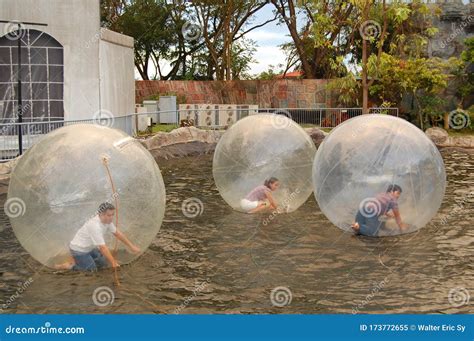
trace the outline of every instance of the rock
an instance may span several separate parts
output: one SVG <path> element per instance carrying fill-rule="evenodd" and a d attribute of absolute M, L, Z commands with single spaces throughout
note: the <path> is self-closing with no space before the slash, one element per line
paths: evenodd
<path fill-rule="evenodd" d="M 212 153 L 215 149 L 216 143 L 211 144 L 198 141 L 190 141 L 192 142 L 174 144 L 164 146 L 150 150 L 150 152 L 155 159 L 167 159 L 183 157 L 188 156 L 195 156 Z"/>
<path fill-rule="evenodd" d="M 438 147 L 445 148 L 449 148 L 454 147 L 464 149 L 470 149 L 474 148 L 474 135 L 460 136 L 449 136 L 447 132 L 443 129 L 438 127 L 434 127 L 426 130 L 426 134 Z"/>
<path fill-rule="evenodd" d="M 21 157 L 16 157 L 18 158 L 13 159 L 10 161 L 4 163 L 0 163 L 0 178 L 2 174 L 3 175 L 10 174 L 12 170 L 13 169 L 20 158 Z"/>
<path fill-rule="evenodd" d="M 453 137 L 452 140 L 453 140 L 452 145 L 456 147 L 463 148 L 474 148 L 474 136 L 467 136 L 465 137 Z"/>
<path fill-rule="evenodd" d="M 198 142 L 210 144 L 215 144 L 219 139 L 223 133 L 222 131 L 212 130 L 202 130 L 195 127 L 180 127 L 168 133 L 160 132 L 152 136 L 140 141 L 149 151 L 171 145 L 188 143 L 191 142 Z"/>
<path fill-rule="evenodd" d="M 305 131 L 309 134 L 316 146 L 317 148 L 321 144 L 324 139 L 324 138 L 329 134 L 315 127 L 311 128 L 305 128 Z"/>
<path fill-rule="evenodd" d="M 438 127 L 434 127 L 426 130 L 426 135 L 436 144 L 442 144 L 446 142 L 448 140 L 449 136 L 447 132 L 443 129 Z"/>

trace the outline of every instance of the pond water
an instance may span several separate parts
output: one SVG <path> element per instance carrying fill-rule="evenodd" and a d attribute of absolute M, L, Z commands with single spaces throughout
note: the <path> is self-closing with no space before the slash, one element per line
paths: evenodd
<path fill-rule="evenodd" d="M 7 313 L 280 313 L 474 313 L 473 305 L 466 304 L 469 293 L 474 294 L 474 267 L 472 262 L 474 251 L 474 197 L 467 194 L 474 189 L 474 155 L 452 150 L 442 152 L 448 176 L 447 192 L 440 210 L 432 222 L 416 233 L 394 237 L 378 238 L 357 237 L 334 226 L 322 215 L 313 196 L 295 212 L 269 218 L 269 214 L 249 215 L 232 211 L 219 196 L 212 177 L 212 155 L 160 162 L 167 192 L 167 208 L 162 228 L 150 248 L 135 262 L 121 267 L 118 274 L 121 284 L 115 287 L 112 269 L 93 274 L 56 272 L 44 267 L 29 256 L 17 242 L 3 210 L 6 195 L 0 196 L 0 306 Z M 181 210 L 185 199 L 198 203 L 196 212 Z"/>

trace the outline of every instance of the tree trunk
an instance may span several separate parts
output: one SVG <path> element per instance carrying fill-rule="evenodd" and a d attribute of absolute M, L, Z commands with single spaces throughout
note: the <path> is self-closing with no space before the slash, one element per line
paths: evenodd
<path fill-rule="evenodd" d="M 367 40 L 363 38 L 362 57 L 362 98 L 362 113 L 367 115 L 368 111 L 368 85 L 367 76 L 368 78 L 367 71 Z"/>

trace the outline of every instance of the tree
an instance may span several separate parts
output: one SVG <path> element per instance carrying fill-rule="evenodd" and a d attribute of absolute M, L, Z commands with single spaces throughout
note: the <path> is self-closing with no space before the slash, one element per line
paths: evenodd
<path fill-rule="evenodd" d="M 246 34 L 255 29 L 263 26 L 270 22 L 276 20 L 276 18 L 270 19 L 258 24 L 253 23 L 253 16 L 266 5 L 266 1 L 252 0 L 230 0 L 226 1 L 214 0 L 198 0 L 192 2 L 200 27 L 202 31 L 202 36 L 210 57 L 208 61 L 209 65 L 208 76 L 210 80 L 215 73 L 216 80 L 231 80 L 234 76 L 232 72 L 233 64 L 232 60 L 235 50 L 233 47 L 238 41 L 244 38 Z"/>
<path fill-rule="evenodd" d="M 111 12 L 115 15 L 119 15 L 113 22 L 111 26 L 114 30 L 130 36 L 134 38 L 135 65 L 142 79 L 146 80 L 150 79 L 149 72 L 149 63 L 152 62 L 155 69 L 159 71 L 160 56 L 166 56 L 169 52 L 169 46 L 177 43 L 176 29 L 171 17 L 170 8 L 163 3 L 152 0 L 136 0 L 132 2 L 120 2 L 120 9 L 118 12 L 116 7 L 108 7 Z"/>
<path fill-rule="evenodd" d="M 305 78 L 330 78 L 341 76 L 339 68 L 337 72 L 331 67 L 338 56 L 348 54 L 352 34 L 350 29 L 354 6 L 351 2 L 344 0 L 321 0 L 305 1 L 283 0 L 271 0 L 281 24 L 286 25 L 292 39 L 293 54 L 298 56 L 299 63 L 298 68 L 303 71 Z M 297 21 L 302 20 L 302 24 Z"/>
<path fill-rule="evenodd" d="M 412 95 L 416 105 L 419 117 L 419 123 L 422 130 L 427 118 L 432 113 L 431 109 L 437 105 L 442 104 L 435 99 L 439 92 L 446 88 L 451 66 L 456 64 L 457 60 L 456 58 L 446 61 L 436 58 L 411 58 L 404 60 L 397 58 L 386 53 L 382 53 L 379 64 L 376 66 L 373 56 L 368 62 L 368 72 L 377 80 L 370 90 L 371 94 L 376 95 L 397 104 L 406 93 Z"/>
<path fill-rule="evenodd" d="M 466 48 L 461 54 L 461 60 L 462 62 L 459 66 L 459 68 L 456 73 L 460 83 L 461 84 L 458 89 L 458 94 L 460 98 L 460 106 L 463 107 L 465 103 L 465 99 L 474 94 L 474 37 L 470 37 L 472 38 L 467 38 L 464 42 Z"/>

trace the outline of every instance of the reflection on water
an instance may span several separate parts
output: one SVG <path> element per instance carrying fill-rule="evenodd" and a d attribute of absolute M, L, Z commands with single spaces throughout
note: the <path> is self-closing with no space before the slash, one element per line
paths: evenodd
<path fill-rule="evenodd" d="M 220 197 L 212 179 L 211 156 L 187 158 L 160 163 L 167 190 L 167 207 L 164 222 L 159 234 L 147 252 L 133 263 L 120 268 L 121 287 L 114 287 L 112 272 L 108 271 L 93 274 L 75 273 L 55 273 L 33 260 L 18 244 L 4 214 L 0 213 L 0 303 L 7 303 L 6 312 L 15 313 L 291 313 L 474 313 L 473 305 L 454 306 L 448 298 L 450 291 L 463 295 L 467 291 L 474 294 L 472 257 L 474 250 L 474 197 L 467 194 L 474 189 L 474 155 L 451 151 L 442 153 L 446 164 L 448 180 L 447 192 L 440 211 L 431 223 L 416 233 L 396 237 L 378 238 L 356 237 L 335 227 L 322 215 L 313 196 L 296 212 L 271 217 L 267 214 L 248 215 L 232 211 Z M 114 292 L 114 303 L 102 307 L 93 303 L 93 291 L 102 286 L 111 287 Z M 285 292 L 285 307 L 272 305 L 270 294 L 275 287 L 288 287 L 292 300 Z M 190 198 L 202 201 L 202 208 L 187 217 L 182 213 L 182 202 Z M 6 198 L 1 196 L 0 203 L 2 208 Z"/>

